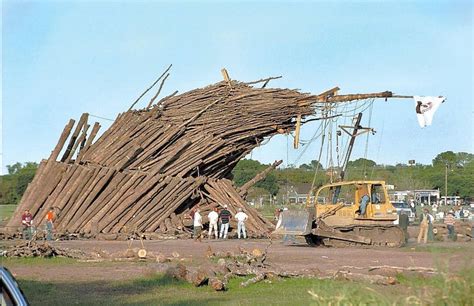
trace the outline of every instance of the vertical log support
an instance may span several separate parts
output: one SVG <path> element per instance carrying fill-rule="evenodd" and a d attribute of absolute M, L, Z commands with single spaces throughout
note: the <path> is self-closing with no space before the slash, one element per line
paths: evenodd
<path fill-rule="evenodd" d="M 76 120 L 70 119 L 68 123 L 64 128 L 59 139 L 59 140 L 54 149 L 51 153 L 50 158 L 49 156 L 48 161 L 56 161 L 56 160 L 66 141 L 74 125 L 75 121 Z"/>
<path fill-rule="evenodd" d="M 96 121 L 91 132 L 90 136 L 88 137 L 86 142 L 84 146 L 80 151 L 77 160 L 77 162 L 80 162 L 84 156 L 84 155 L 92 144 L 92 143 L 98 132 L 101 126 L 99 126 L 101 125 L 97 122 Z"/>
<path fill-rule="evenodd" d="M 83 127 L 83 126 L 87 124 L 88 114 L 89 113 L 83 113 L 71 137 L 65 152 L 64 153 L 61 159 L 61 162 L 65 162 L 68 158 L 75 143 Z"/>
<path fill-rule="evenodd" d="M 301 124 L 301 118 L 302 118 L 301 114 L 298 114 L 296 121 L 296 125 L 294 141 L 294 149 L 298 149 L 299 143 L 300 130 Z"/>

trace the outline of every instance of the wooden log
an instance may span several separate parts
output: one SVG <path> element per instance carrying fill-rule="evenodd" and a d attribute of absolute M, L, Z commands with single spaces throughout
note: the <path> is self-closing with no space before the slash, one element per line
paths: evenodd
<path fill-rule="evenodd" d="M 76 213 L 76 209 L 79 205 L 77 201 L 82 195 L 84 190 L 87 190 L 88 186 L 92 183 L 94 178 L 100 170 L 100 168 L 84 168 L 81 174 L 76 181 L 76 182 L 70 186 L 73 190 L 71 196 L 61 203 L 62 205 L 58 207 L 61 211 L 61 215 L 57 218 L 56 223 L 56 229 L 60 231 L 65 230 L 66 226 L 69 221 Z"/>
<path fill-rule="evenodd" d="M 31 214 L 36 218 L 37 213 L 43 205 L 45 201 L 46 201 L 48 197 L 59 183 L 65 171 L 65 165 L 54 162 L 50 162 L 48 167 L 49 167 L 47 174 L 45 173 L 43 177 L 44 179 L 43 186 L 37 190 L 34 195 L 32 195 L 35 199 L 32 199 L 34 203 L 30 209 Z"/>
<path fill-rule="evenodd" d="M 249 188 L 261 180 L 263 180 L 268 174 L 270 172 L 280 165 L 280 164 L 284 161 L 280 160 L 279 161 L 275 161 L 274 163 L 258 174 L 252 179 L 243 185 L 239 188 L 239 193 L 243 198 L 247 193 Z"/>
<path fill-rule="evenodd" d="M 146 182 L 142 184 L 137 188 L 133 192 L 130 197 L 117 204 L 115 210 L 108 214 L 108 216 L 102 220 L 100 224 L 108 224 L 103 228 L 107 231 L 117 223 L 121 221 L 118 217 L 119 217 L 120 213 L 132 206 L 134 203 L 138 202 L 136 208 L 130 210 L 130 213 L 126 213 L 125 220 L 123 220 L 123 224 L 126 223 L 143 204 L 144 203 L 140 203 L 140 199 L 148 200 L 147 194 L 149 193 L 154 194 L 158 190 L 162 188 L 162 185 L 158 183 L 163 179 L 161 176 L 154 176 L 148 180 L 144 179 Z"/>
<path fill-rule="evenodd" d="M 83 127 L 83 126 L 87 124 L 88 114 L 89 113 L 83 113 L 72 135 L 64 153 L 61 159 L 61 162 L 65 162 L 65 161 L 68 157 L 76 141 L 79 134 Z"/>
<path fill-rule="evenodd" d="M 103 168 L 98 181 L 94 182 L 91 186 L 92 188 L 87 196 L 83 201 L 79 209 L 77 210 L 76 215 L 70 222 L 67 228 L 69 232 L 74 232 L 77 230 L 84 219 L 85 212 L 93 207 L 92 204 L 94 200 L 99 198 L 101 194 L 106 190 L 105 186 L 109 183 L 116 172 L 114 169 Z"/>
<path fill-rule="evenodd" d="M 51 153 L 49 158 L 47 159 L 50 161 L 56 161 L 56 160 L 66 141 L 74 125 L 75 121 L 76 120 L 70 119 L 68 123 L 63 130 L 57 144 Z"/>
<path fill-rule="evenodd" d="M 95 231 L 99 232 L 97 227 L 98 221 L 97 215 L 98 216 L 99 212 L 122 188 L 129 180 L 130 176 L 131 175 L 119 172 L 115 173 L 110 182 L 106 184 L 104 191 L 99 195 L 97 199 L 94 199 L 90 206 L 89 210 L 86 210 L 77 222 L 81 225 L 77 227 L 82 230 L 86 233 L 90 233 L 94 224 L 95 228 Z"/>
<path fill-rule="evenodd" d="M 155 231 L 159 224 L 181 205 L 190 197 L 190 192 L 200 187 L 204 180 L 200 178 L 195 179 L 197 180 L 187 180 L 187 184 L 186 184 L 184 189 L 178 194 L 179 195 L 172 200 L 174 201 L 168 201 L 171 203 L 164 205 L 164 206 L 160 215 L 151 225 L 144 227 L 150 231 Z"/>
<path fill-rule="evenodd" d="M 144 179 L 145 175 L 139 173 L 135 173 L 129 177 L 129 182 L 128 180 L 109 201 L 103 205 L 99 212 L 93 217 L 98 223 L 98 231 L 101 232 L 103 228 L 107 225 L 105 222 L 101 222 L 102 218 L 106 216 L 116 205 L 118 200 L 128 191 L 133 189 L 133 185 L 140 183 Z"/>
<path fill-rule="evenodd" d="M 87 139 L 87 140 L 84 146 L 79 153 L 77 160 L 77 162 L 80 162 L 84 156 L 84 155 L 90 147 L 92 144 L 92 143 L 101 127 L 99 123 L 97 122 L 95 122 L 90 135 Z"/>
<path fill-rule="evenodd" d="M 97 167 L 94 171 L 89 180 L 84 185 L 83 191 L 77 199 L 72 205 L 70 209 L 71 213 L 68 214 L 68 216 L 65 216 L 62 222 L 64 228 L 66 228 L 71 232 L 75 232 L 71 225 L 76 218 L 77 220 L 87 207 L 91 197 L 96 197 L 99 184 L 106 174 L 108 169 L 106 168 L 101 168 Z M 91 195 L 91 192 L 95 192 Z"/>
<path fill-rule="evenodd" d="M 186 186 L 187 181 L 179 179 L 173 178 L 165 189 L 155 197 L 161 200 L 155 205 L 148 210 L 143 210 L 148 212 L 146 215 L 143 213 L 137 217 L 136 222 L 137 227 L 142 231 L 153 231 L 171 214 L 167 214 L 166 210 L 165 210 L 169 203 L 175 201 L 176 195 L 183 190 Z"/>
<path fill-rule="evenodd" d="M 75 143 L 68 156 L 64 162 L 67 163 L 69 163 L 74 155 L 75 152 L 80 144 L 82 144 L 85 139 L 86 139 L 87 131 L 90 126 L 91 125 L 85 124 L 83 130 L 81 134 Z"/>

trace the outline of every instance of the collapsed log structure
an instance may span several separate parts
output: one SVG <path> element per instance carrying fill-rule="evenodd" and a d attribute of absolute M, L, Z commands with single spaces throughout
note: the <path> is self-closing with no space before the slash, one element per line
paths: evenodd
<path fill-rule="evenodd" d="M 8 226 L 19 227 L 22 212 L 28 208 L 34 217 L 36 224 L 43 222 L 47 211 L 52 208 L 57 212 L 56 228 L 58 232 L 80 233 L 89 236 L 106 233 L 152 232 L 171 233 L 184 230 L 189 223 L 188 212 L 198 204 L 204 214 L 211 209 L 227 204 L 233 214 L 242 207 L 250 217 L 247 227 L 252 237 L 266 235 L 272 227 L 271 223 L 246 204 L 243 199 L 250 185 L 237 189 L 228 178 L 238 161 L 248 154 L 266 138 L 294 130 L 301 119 L 314 114 L 324 115 L 324 110 L 328 104 L 376 97 L 393 97 L 391 92 L 360 95 L 336 95 L 338 87 L 316 96 L 294 90 L 274 88 L 258 88 L 250 86 L 263 82 L 265 87 L 271 78 L 248 83 L 230 80 L 225 72 L 225 81 L 178 95 L 174 94 L 164 98 L 153 105 L 156 94 L 145 109 L 129 110 L 119 115 L 111 126 L 94 142 L 101 125 L 95 123 L 89 135 L 88 113 L 83 114 L 77 124 L 71 119 L 64 129 L 56 146 L 47 160 L 41 162 L 36 175 L 23 197 Z M 253 182 L 262 179 L 263 175 L 256 178 Z"/>

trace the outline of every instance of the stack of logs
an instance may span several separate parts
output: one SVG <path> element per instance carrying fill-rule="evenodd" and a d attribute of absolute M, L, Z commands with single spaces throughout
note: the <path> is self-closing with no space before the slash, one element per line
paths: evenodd
<path fill-rule="evenodd" d="M 267 236 L 273 225 L 242 199 L 250 185 L 237 189 L 230 180 L 231 172 L 239 160 L 248 154 L 266 138 L 280 133 L 287 133 L 295 129 L 297 119 L 318 113 L 322 114 L 326 104 L 372 97 L 390 97 L 392 92 L 386 92 L 364 95 L 335 96 L 338 88 L 316 95 L 301 93 L 295 90 L 258 88 L 250 86 L 266 80 L 246 83 L 228 80 L 182 94 L 165 97 L 155 104 L 140 110 L 132 110 L 119 114 L 113 124 L 94 142 L 100 127 L 99 123 L 94 124 L 89 135 L 88 113 L 83 114 L 77 124 L 71 119 L 64 129 L 56 146 L 47 160 L 42 161 L 35 177 L 25 193 L 8 226 L 18 228 L 22 212 L 28 208 L 33 215 L 37 225 L 43 222 L 47 211 L 52 208 L 57 212 L 56 228 L 58 232 L 78 233 L 90 237 L 102 233 L 156 232 L 173 234 L 186 230 L 188 211 L 197 205 L 202 206 L 203 215 L 213 208 L 227 204 L 232 214 L 242 207 L 250 217 L 247 226 L 251 237 Z M 252 183 L 265 176 L 260 174 Z"/>

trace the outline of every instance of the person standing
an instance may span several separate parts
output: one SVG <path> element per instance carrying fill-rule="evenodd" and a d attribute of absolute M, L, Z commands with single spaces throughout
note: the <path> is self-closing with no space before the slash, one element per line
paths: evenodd
<path fill-rule="evenodd" d="M 243 235 L 244 240 L 245 239 L 247 238 L 245 224 L 248 218 L 248 216 L 247 214 L 243 212 L 242 208 L 239 208 L 239 212 L 235 215 L 235 217 L 238 222 L 238 239 L 242 238 L 241 237 L 241 231 Z"/>
<path fill-rule="evenodd" d="M 26 209 L 22 215 L 23 234 L 23 238 L 27 240 L 29 240 L 33 237 L 32 236 L 33 216 L 32 215 L 29 210 L 30 209 Z"/>
<path fill-rule="evenodd" d="M 413 199 L 410 199 L 410 208 L 412 212 L 415 216 L 416 218 L 416 208 L 415 203 Z"/>
<path fill-rule="evenodd" d="M 221 222 L 221 226 L 219 238 L 222 238 L 226 240 L 229 227 L 229 223 L 232 216 L 230 212 L 227 208 L 227 205 L 224 205 L 224 209 L 220 211 L 219 218 Z"/>
<path fill-rule="evenodd" d="M 211 239 L 212 235 L 212 231 L 214 228 L 215 234 L 215 239 L 218 239 L 218 223 L 219 215 L 217 212 L 217 208 L 215 208 L 208 214 L 209 224 L 209 239 Z"/>
<path fill-rule="evenodd" d="M 55 218 L 53 209 L 50 209 L 47 214 L 46 217 L 46 229 L 47 233 L 46 238 L 49 242 L 50 241 L 52 240 L 52 234 L 54 226 L 53 222 Z"/>
<path fill-rule="evenodd" d="M 199 238 L 200 243 L 202 240 L 202 217 L 200 214 L 200 209 L 198 208 L 196 208 L 194 212 L 193 220 L 195 221 L 193 222 L 194 228 L 194 239 L 196 242 Z"/>
<path fill-rule="evenodd" d="M 408 215 L 404 212 L 402 212 L 399 216 L 399 227 L 403 230 L 405 239 L 405 244 L 408 243 L 409 236 L 408 231 L 409 219 Z"/>
<path fill-rule="evenodd" d="M 418 243 L 421 243 L 422 238 L 425 244 L 427 243 L 428 225 L 429 221 L 428 210 L 425 208 L 423 211 L 423 212 L 420 217 L 420 227 L 419 231 L 418 240 L 417 238 Z"/>
<path fill-rule="evenodd" d="M 455 221 L 454 214 L 451 210 L 444 219 L 444 223 L 447 225 L 448 233 L 448 238 L 454 241 L 456 240 L 456 234 L 454 229 Z"/>
<path fill-rule="evenodd" d="M 428 235 L 428 241 L 434 241 L 434 233 L 433 229 L 434 217 L 431 213 L 428 213 L 428 232 L 427 237 Z"/>

